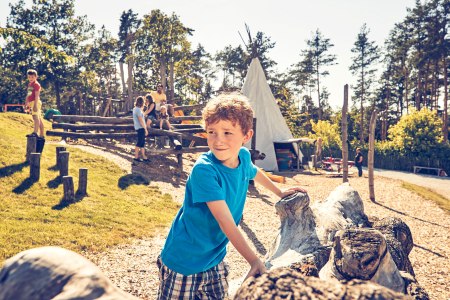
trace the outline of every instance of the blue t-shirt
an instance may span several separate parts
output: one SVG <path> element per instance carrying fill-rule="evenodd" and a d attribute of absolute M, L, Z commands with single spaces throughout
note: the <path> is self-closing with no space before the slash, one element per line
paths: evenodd
<path fill-rule="evenodd" d="M 143 128 L 140 123 L 138 119 L 139 116 L 145 121 L 143 112 L 141 108 L 139 107 L 134 107 L 133 110 L 133 122 L 135 130 L 137 130 Z"/>
<path fill-rule="evenodd" d="M 222 261 L 226 254 L 226 247 L 229 241 L 220 228 L 217 222 L 207 206 L 206 202 L 218 200 L 225 200 L 236 224 L 239 224 L 242 217 L 249 181 L 256 176 L 257 168 L 251 161 L 250 151 L 242 146 L 239 153 L 240 165 L 234 169 L 224 166 L 210 151 L 204 154 L 197 160 L 187 181 L 184 202 L 173 222 L 160 257 L 164 264 L 171 269 L 186 276 L 208 270 Z"/>

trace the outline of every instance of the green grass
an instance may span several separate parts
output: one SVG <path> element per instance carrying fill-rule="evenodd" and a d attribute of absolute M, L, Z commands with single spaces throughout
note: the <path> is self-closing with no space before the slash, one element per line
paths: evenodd
<path fill-rule="evenodd" d="M 34 247 L 50 245 L 63 247 L 79 252 L 84 250 L 91 251 L 101 251 L 112 245 L 127 243 L 130 239 L 153 236 L 157 231 L 170 224 L 179 206 L 172 199 L 170 195 L 162 195 L 158 189 L 150 186 L 142 177 L 127 174 L 110 161 L 74 148 L 69 148 L 70 156 L 69 175 L 73 175 L 75 191 L 78 185 L 78 168 L 88 168 L 88 195 L 75 203 L 69 205 L 63 202 L 63 187 L 58 177 L 59 173 L 55 168 L 56 145 L 47 143 L 53 139 L 48 137 L 41 159 L 41 173 L 39 182 L 29 182 L 29 166 L 24 162 L 26 150 L 26 134 L 32 131 L 31 116 L 18 113 L 0 113 L 0 262 L 26 249 Z M 45 122 L 46 130 L 51 128 L 51 123 Z"/>
<path fill-rule="evenodd" d="M 434 202 L 440 207 L 447 213 L 450 213 L 450 200 L 444 197 L 437 193 L 436 193 L 429 189 L 409 183 L 403 182 L 402 187 L 412 192 L 417 194 L 423 198 Z"/>

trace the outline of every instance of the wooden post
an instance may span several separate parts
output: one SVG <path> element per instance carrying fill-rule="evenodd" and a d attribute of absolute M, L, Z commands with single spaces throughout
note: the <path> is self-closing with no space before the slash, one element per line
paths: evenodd
<path fill-rule="evenodd" d="M 311 155 L 311 158 L 314 170 L 318 171 L 317 170 L 317 156 L 315 155 Z"/>
<path fill-rule="evenodd" d="M 66 147 L 63 147 L 60 146 L 56 147 L 56 163 L 57 169 L 61 168 L 59 166 L 59 158 L 60 152 L 65 151 L 66 151 Z"/>
<path fill-rule="evenodd" d="M 69 202 L 74 202 L 75 199 L 74 188 L 73 180 L 72 176 L 63 176 L 63 181 L 64 195 L 64 199 L 62 200 Z"/>
<path fill-rule="evenodd" d="M 86 196 L 87 194 L 87 183 L 88 169 L 86 168 L 80 168 L 79 171 L 79 182 L 78 187 L 77 194 L 81 196 Z"/>
<path fill-rule="evenodd" d="M 370 121 L 369 134 L 369 142 L 368 163 L 368 170 L 369 186 L 370 200 L 374 202 L 375 202 L 374 181 L 374 139 L 377 112 L 375 108 L 372 113 Z"/>
<path fill-rule="evenodd" d="M 58 163 L 61 177 L 66 176 L 68 176 L 69 162 L 69 152 L 67 151 L 61 151 L 59 154 L 59 159 Z"/>
<path fill-rule="evenodd" d="M 39 153 L 31 153 L 30 156 L 30 179 L 35 182 L 40 180 L 40 160 L 41 154 Z"/>
<path fill-rule="evenodd" d="M 26 161 L 28 162 L 30 161 L 30 157 L 31 153 L 35 153 L 36 152 L 37 138 L 36 136 L 31 136 L 33 137 L 27 137 L 27 142 L 26 157 Z"/>
<path fill-rule="evenodd" d="M 176 153 L 178 166 L 180 172 L 184 171 L 183 170 L 183 164 L 182 153 L 178 153 L 177 155 Z"/>
<path fill-rule="evenodd" d="M 343 179 L 343 183 L 348 182 L 348 146 L 347 142 L 348 138 L 347 112 L 348 106 L 348 84 L 347 84 L 345 85 L 344 86 L 344 101 L 342 109 L 342 118 L 341 122 L 342 138 L 342 155 L 343 161 L 342 160 Z"/>

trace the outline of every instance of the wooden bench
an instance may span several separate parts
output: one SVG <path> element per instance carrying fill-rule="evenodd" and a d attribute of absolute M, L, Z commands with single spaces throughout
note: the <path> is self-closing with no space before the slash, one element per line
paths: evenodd
<path fill-rule="evenodd" d="M 441 168 L 429 167 L 417 166 L 413 166 L 414 172 L 413 170 L 414 174 L 416 174 L 422 170 L 422 169 L 433 170 L 437 172 L 436 175 L 439 176 L 442 169 Z"/>

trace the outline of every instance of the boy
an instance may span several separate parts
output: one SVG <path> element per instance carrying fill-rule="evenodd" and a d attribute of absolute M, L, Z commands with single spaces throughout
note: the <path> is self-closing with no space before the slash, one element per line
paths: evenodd
<path fill-rule="evenodd" d="M 136 145 L 135 150 L 135 155 L 133 161 L 133 165 L 137 162 L 149 162 L 149 160 L 146 156 L 144 147 L 145 143 L 145 138 L 148 134 L 147 128 L 144 119 L 144 114 L 142 108 L 144 104 L 144 100 L 142 96 L 136 97 L 135 106 L 133 109 L 133 119 L 134 127 L 136 131 L 138 136 Z M 139 158 L 139 153 L 141 153 L 143 159 Z"/>
<path fill-rule="evenodd" d="M 306 192 L 298 187 L 282 191 L 259 170 L 251 162 L 250 152 L 242 146 L 250 140 L 253 134 L 253 112 L 246 97 L 234 94 L 230 95 L 222 95 L 210 101 L 203 110 L 203 118 L 206 128 L 209 151 L 201 156 L 196 162 L 186 183 L 185 200 L 173 223 L 160 256 L 157 261 L 161 280 L 158 293 L 158 299 L 222 299 L 227 296 L 228 284 L 227 279 L 228 267 L 223 260 L 226 254 L 228 240 L 248 262 L 250 267 L 247 277 L 263 273 L 266 269 L 263 263 L 252 250 L 237 227 L 242 217 L 249 181 L 253 179 L 281 198 L 297 191 Z"/>
<path fill-rule="evenodd" d="M 27 76 L 29 83 L 27 88 L 26 105 L 31 109 L 34 125 L 34 129 L 33 133 L 27 135 L 28 138 L 34 136 L 38 137 L 38 130 L 40 134 L 39 136 L 42 138 L 44 137 L 44 127 L 43 122 L 41 116 L 41 111 L 42 103 L 40 99 L 40 93 L 41 87 L 37 80 L 37 71 L 30 68 L 27 72 Z"/>

